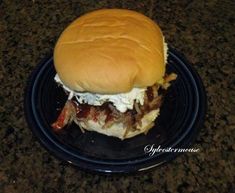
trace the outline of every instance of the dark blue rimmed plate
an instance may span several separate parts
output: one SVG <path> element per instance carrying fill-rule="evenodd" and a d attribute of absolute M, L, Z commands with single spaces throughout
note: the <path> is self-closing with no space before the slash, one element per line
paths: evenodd
<path fill-rule="evenodd" d="M 69 125 L 59 134 L 54 133 L 50 125 L 57 117 L 67 98 L 62 88 L 57 85 L 54 81 L 55 71 L 53 63 L 53 56 L 47 58 L 39 64 L 30 77 L 25 92 L 25 115 L 29 126 L 34 134 L 44 147 L 57 157 L 82 169 L 105 173 L 126 173 L 142 171 L 158 166 L 175 158 L 180 153 L 166 152 L 156 152 L 151 157 L 145 150 L 154 144 L 154 148 L 190 148 L 202 125 L 205 116 L 206 108 L 206 97 L 203 85 L 201 79 L 192 67 L 179 52 L 170 47 L 167 68 L 167 73 L 174 72 L 178 75 L 177 80 L 173 82 L 164 99 L 160 114 L 156 121 L 154 126 L 147 135 L 142 134 L 133 138 L 122 141 L 116 138 L 106 136 L 93 132 L 88 132 L 82 133 L 77 125 L 73 124 Z"/>

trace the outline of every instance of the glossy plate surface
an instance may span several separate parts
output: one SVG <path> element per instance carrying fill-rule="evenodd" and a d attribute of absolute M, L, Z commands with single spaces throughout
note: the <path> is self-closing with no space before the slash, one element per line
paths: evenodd
<path fill-rule="evenodd" d="M 155 122 L 155 126 L 149 131 L 147 135 L 142 134 L 133 138 L 121 141 L 119 139 L 102 135 L 95 132 L 88 132 L 82 133 L 77 125 L 73 124 L 68 126 L 59 134 L 55 134 L 52 130 L 50 125 L 57 117 L 67 98 L 62 88 L 57 86 L 54 81 L 55 71 L 52 56 L 47 58 L 39 64 L 30 77 L 25 92 L 25 115 L 29 126 L 34 134 L 44 147 L 57 157 L 74 165 L 82 169 L 105 173 L 127 173 L 141 171 L 149 169 L 170 161 L 177 156 L 177 153 L 156 152 L 152 157 L 144 151 L 144 147 L 154 145 L 155 149 L 160 145 L 161 148 L 186 148 L 190 147 L 197 135 L 204 120 L 206 108 L 206 97 L 203 85 L 201 79 L 189 63 L 184 58 L 181 54 L 171 48 L 169 54 L 167 68 L 167 73 L 174 72 L 178 75 L 177 80 L 173 82 L 171 87 L 167 92 L 161 110 L 160 115 Z"/>

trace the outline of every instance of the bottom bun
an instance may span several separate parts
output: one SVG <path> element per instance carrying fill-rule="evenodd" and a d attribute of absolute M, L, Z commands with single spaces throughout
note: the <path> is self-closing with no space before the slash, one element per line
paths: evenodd
<path fill-rule="evenodd" d="M 149 129 L 151 129 L 154 125 L 154 121 L 157 117 L 159 114 L 159 109 L 158 109 L 150 111 L 148 114 L 146 114 L 141 120 L 142 124 L 137 126 L 137 129 L 133 131 L 131 130 L 127 131 L 127 129 L 128 128 L 124 127 L 123 123 L 117 123 L 108 128 L 103 128 L 104 124 L 104 122 L 96 122 L 92 120 L 87 121 L 86 123 L 81 121 L 76 121 L 77 124 L 82 128 L 89 131 L 95 131 L 102 134 L 119 138 L 123 140 L 124 139 L 133 137 L 142 133 L 147 133 Z"/>

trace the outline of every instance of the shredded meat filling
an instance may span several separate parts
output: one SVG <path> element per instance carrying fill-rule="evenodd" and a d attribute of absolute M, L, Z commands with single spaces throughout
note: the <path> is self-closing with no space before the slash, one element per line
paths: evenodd
<path fill-rule="evenodd" d="M 67 101 L 58 118 L 55 123 L 52 124 L 52 126 L 55 130 L 59 130 L 65 126 L 73 121 L 77 122 L 82 121 L 86 123 L 87 121 L 92 120 L 96 122 L 99 121 L 104 123 L 103 129 L 107 129 L 116 123 L 122 123 L 126 126 L 127 130 L 137 130 L 137 125 L 141 125 L 141 120 L 145 114 L 155 109 L 157 109 L 161 106 L 163 97 L 162 98 L 162 94 L 159 94 L 159 88 L 166 89 L 169 87 L 169 81 L 176 79 L 176 74 L 172 73 L 164 78 L 164 83 L 161 85 L 156 84 L 152 86 L 147 88 L 144 98 L 144 104 L 142 105 L 136 102 L 134 103 L 134 107 L 132 110 L 128 110 L 124 113 L 119 112 L 113 105 L 112 103 L 108 102 L 105 103 L 101 106 L 94 106 L 86 104 L 78 104 L 74 101 L 70 100 Z"/>

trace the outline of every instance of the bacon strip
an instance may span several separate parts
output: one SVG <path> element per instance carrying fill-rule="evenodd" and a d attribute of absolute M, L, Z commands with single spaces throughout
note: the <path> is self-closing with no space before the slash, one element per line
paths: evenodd
<path fill-rule="evenodd" d="M 69 100 L 65 103 L 65 106 L 63 108 L 56 121 L 51 125 L 54 130 L 57 131 L 61 130 L 64 126 L 73 121 L 76 116 L 76 111 L 79 109 L 75 107 L 77 106 L 76 105 L 73 101 Z"/>

